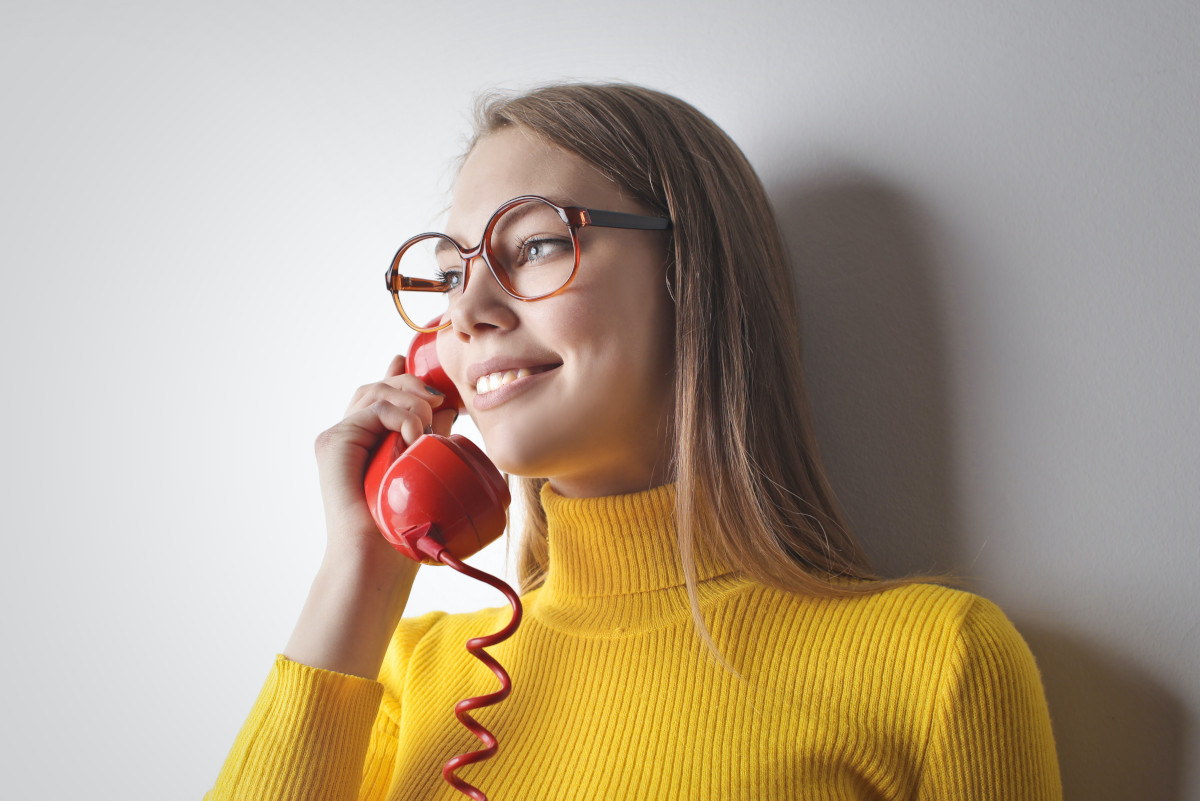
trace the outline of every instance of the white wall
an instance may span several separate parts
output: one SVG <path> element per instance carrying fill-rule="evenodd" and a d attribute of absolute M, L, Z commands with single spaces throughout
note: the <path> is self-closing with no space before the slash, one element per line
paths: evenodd
<path fill-rule="evenodd" d="M 506 3 L 12 2 L 0 19 L 2 305 L 5 553 L 0 573 L 6 697 L 0 711 L 8 798 L 197 798 L 212 780 L 297 611 L 321 552 L 322 532 L 310 443 L 338 418 L 353 388 L 377 375 L 408 339 L 382 287 L 382 271 L 399 240 L 436 222 L 475 91 L 564 78 L 617 78 L 646 83 L 691 100 L 729 130 L 764 176 L 797 255 L 814 402 L 834 478 L 872 551 L 891 569 L 958 568 L 1008 611 L 1032 645 L 1045 675 L 1069 799 L 1200 799 L 1196 730 L 1200 717 L 1197 370 L 1200 149 L 1200 6 L 1190 0 L 1134 2 L 706 2 Z M 414 610 L 498 605 L 497 596 L 434 570 L 422 575 Z M 502 549 L 484 563 L 503 570 Z"/>

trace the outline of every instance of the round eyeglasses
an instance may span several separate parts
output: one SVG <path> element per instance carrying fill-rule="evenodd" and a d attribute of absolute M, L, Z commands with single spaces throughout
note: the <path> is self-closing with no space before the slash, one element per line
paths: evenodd
<path fill-rule="evenodd" d="M 403 320 L 413 329 L 427 334 L 451 325 L 446 313 L 454 297 L 468 286 L 471 260 L 482 257 L 496 281 L 509 296 L 522 301 L 536 301 L 555 296 L 570 284 L 578 269 L 580 258 L 578 230 L 587 226 L 645 230 L 668 230 L 671 226 L 669 218 L 557 205 L 544 197 L 529 195 L 508 200 L 490 216 L 479 245 L 467 250 L 445 234 L 429 232 L 411 238 L 398 249 L 385 276 L 387 287 Z"/>

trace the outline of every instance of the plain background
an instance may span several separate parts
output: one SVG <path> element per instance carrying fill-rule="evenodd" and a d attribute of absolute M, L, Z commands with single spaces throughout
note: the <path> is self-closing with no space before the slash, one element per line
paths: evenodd
<path fill-rule="evenodd" d="M 871 553 L 890 571 L 956 569 L 1011 614 L 1043 669 L 1069 799 L 1199 799 L 1200 611 L 1197 308 L 1200 303 L 1200 6 L 1191 0 L 977 2 L 973 0 L 533 3 L 5 2 L 0 18 L 3 443 L 3 795 L 12 798 L 197 799 L 210 785 L 300 607 L 323 547 L 312 447 L 315 434 L 338 420 L 354 387 L 377 377 L 409 339 L 383 288 L 384 267 L 401 239 L 438 224 L 476 93 L 569 78 L 631 80 L 676 93 L 709 114 L 739 142 L 767 184 L 797 260 L 807 365 L 820 433 L 834 481 Z M 498 595 L 446 571 L 423 570 L 412 612 L 500 605 Z M 478 563 L 503 571 L 502 544 Z"/>

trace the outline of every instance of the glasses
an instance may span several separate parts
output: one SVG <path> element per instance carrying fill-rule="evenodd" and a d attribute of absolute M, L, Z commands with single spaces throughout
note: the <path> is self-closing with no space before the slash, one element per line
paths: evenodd
<path fill-rule="evenodd" d="M 641 230 L 667 230 L 672 226 L 668 218 L 557 205 L 543 197 L 531 195 L 511 199 L 494 212 L 486 225 L 480 245 L 468 250 L 443 233 L 423 233 L 405 242 L 396 253 L 385 276 L 387 287 L 403 320 L 412 328 L 425 334 L 450 326 L 446 314 L 452 301 L 468 286 L 471 260 L 482 257 L 496 281 L 509 296 L 522 301 L 544 300 L 563 291 L 573 280 L 580 262 L 579 229 L 589 226 Z"/>

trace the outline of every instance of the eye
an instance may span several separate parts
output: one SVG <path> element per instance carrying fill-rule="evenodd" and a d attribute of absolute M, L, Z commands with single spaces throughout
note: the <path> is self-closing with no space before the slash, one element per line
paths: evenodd
<path fill-rule="evenodd" d="M 573 245 L 570 239 L 546 235 L 536 235 L 522 241 L 518 250 L 517 265 L 534 265 L 556 259 L 569 257 L 573 256 Z"/>
<path fill-rule="evenodd" d="M 457 289 L 461 286 L 462 280 L 462 271 L 459 269 L 445 269 L 439 268 L 436 272 L 436 279 L 444 284 L 448 285 L 450 291 Z"/>

